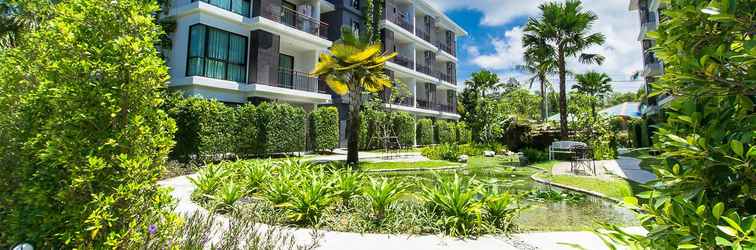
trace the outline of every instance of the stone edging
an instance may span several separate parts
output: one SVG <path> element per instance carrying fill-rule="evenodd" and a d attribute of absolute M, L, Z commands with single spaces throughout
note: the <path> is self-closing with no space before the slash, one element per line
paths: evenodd
<path fill-rule="evenodd" d="M 438 167 L 430 168 L 413 168 L 391 169 L 385 169 L 367 170 L 363 170 L 360 172 L 369 173 L 380 173 L 401 172 L 426 171 L 442 171 L 451 170 L 462 169 L 466 167 L 466 165 L 461 165 L 457 166 Z"/>
<path fill-rule="evenodd" d="M 557 186 L 557 187 L 586 194 L 605 199 L 610 200 L 617 203 L 622 203 L 622 201 L 605 195 L 600 193 L 575 187 L 570 186 L 549 181 L 541 178 L 536 175 L 546 172 L 546 169 L 536 168 L 541 170 L 541 172 L 536 173 L 530 176 L 531 179 L 535 181 L 543 184 Z"/>

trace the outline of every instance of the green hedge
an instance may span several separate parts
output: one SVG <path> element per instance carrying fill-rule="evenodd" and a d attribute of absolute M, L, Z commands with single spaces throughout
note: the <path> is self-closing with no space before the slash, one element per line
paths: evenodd
<path fill-rule="evenodd" d="M 428 145 L 433 144 L 433 124 L 432 120 L 428 119 L 420 119 L 417 123 L 417 131 L 416 129 L 417 137 L 417 144 L 420 145 Z"/>
<path fill-rule="evenodd" d="M 457 144 L 456 126 L 454 122 L 442 120 L 437 121 L 435 126 L 436 132 L 437 142 L 440 144 Z"/>
<path fill-rule="evenodd" d="M 234 109 L 225 105 L 221 102 L 194 97 L 179 98 L 174 101 L 168 113 L 176 122 L 178 129 L 174 137 L 176 144 L 171 153 L 171 157 L 185 162 L 193 159 L 201 161 L 212 160 L 217 160 L 222 157 L 224 153 L 236 152 L 238 143 L 236 140 L 237 129 L 239 123 Z"/>
<path fill-rule="evenodd" d="M 459 121 L 461 122 L 458 122 L 456 127 L 457 129 L 457 140 L 459 144 L 468 144 L 472 142 L 472 135 L 471 131 L 465 122 Z"/>
<path fill-rule="evenodd" d="M 254 155 L 258 153 L 256 150 L 259 146 L 258 139 L 258 126 L 256 125 L 257 113 L 257 108 L 251 104 L 246 104 L 241 106 L 237 109 L 238 125 L 237 137 L 238 141 L 237 154 L 241 156 L 247 156 Z"/>
<path fill-rule="evenodd" d="M 260 147 L 256 150 L 262 154 L 299 152 L 305 150 L 306 136 L 305 131 L 306 113 L 302 108 L 283 103 L 263 103 L 257 107 L 257 114 L 258 138 Z"/>
<path fill-rule="evenodd" d="M 399 138 L 400 143 L 405 146 L 414 146 L 414 141 L 416 136 L 415 127 L 415 119 L 410 113 L 404 112 L 392 112 L 390 117 L 392 122 L 395 135 Z"/>
<path fill-rule="evenodd" d="M 313 146 L 316 151 L 332 150 L 338 147 L 339 139 L 339 115 L 336 107 L 323 107 L 317 109 L 311 114 L 312 136 L 314 144 Z"/>

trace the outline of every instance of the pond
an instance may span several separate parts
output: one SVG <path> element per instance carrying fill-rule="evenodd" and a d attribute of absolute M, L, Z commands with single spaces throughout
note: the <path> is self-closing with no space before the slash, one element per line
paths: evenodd
<path fill-rule="evenodd" d="M 533 181 L 530 176 L 540 170 L 529 167 L 514 167 L 519 163 L 498 159 L 495 165 L 488 162 L 484 164 L 475 164 L 471 161 L 471 166 L 466 168 L 452 171 L 412 171 L 381 173 L 371 173 L 370 175 L 394 178 L 411 179 L 406 181 L 430 183 L 436 175 L 443 176 L 452 176 L 456 173 L 464 177 L 473 178 L 487 188 L 521 194 L 527 197 L 523 203 L 532 207 L 523 212 L 516 222 L 522 231 L 559 231 L 590 230 L 596 228 L 596 222 L 609 223 L 624 226 L 634 226 L 638 224 L 633 212 L 609 200 L 582 194 L 546 185 Z M 539 199 L 532 194 L 536 192 L 551 194 L 558 192 L 573 199 L 557 201 L 553 199 Z"/>

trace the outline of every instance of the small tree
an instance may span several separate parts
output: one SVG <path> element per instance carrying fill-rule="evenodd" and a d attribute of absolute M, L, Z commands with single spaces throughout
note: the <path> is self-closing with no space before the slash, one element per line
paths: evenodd
<path fill-rule="evenodd" d="M 598 18 L 593 12 L 583 10 L 581 0 L 568 0 L 564 2 L 548 2 L 539 6 L 542 12 L 540 17 L 529 19 L 524 30 L 525 34 L 523 39 L 525 48 L 548 48 L 553 54 L 559 78 L 560 132 L 562 139 L 568 139 L 566 77 L 568 72 L 566 58 L 579 56 L 580 62 L 601 64 L 605 58 L 599 55 L 583 53 L 581 52 L 594 45 L 602 45 L 605 40 L 604 34 L 598 33 L 588 34 L 592 25 Z"/>
<path fill-rule="evenodd" d="M 4 228 L 0 234 L 0 245 L 6 246 L 28 241 L 40 249 L 74 248 L 87 249 L 115 248 L 127 250 L 129 241 L 143 239 L 148 233 L 148 225 L 159 222 L 160 216 L 170 211 L 167 206 L 170 201 L 155 183 L 162 172 L 171 146 L 175 124 L 160 107 L 163 101 L 161 95 L 168 79 L 168 70 L 155 48 L 162 29 L 155 25 L 151 14 L 159 9 L 153 1 L 124 0 L 109 1 L 69 0 L 54 5 L 55 17 L 41 23 L 38 29 L 23 34 L 16 47 L 0 52 L 0 112 L 3 116 L 0 120 L 0 158 L 2 162 L 0 180 L 1 204 L 0 221 Z"/>
<path fill-rule="evenodd" d="M 613 80 L 605 73 L 601 73 L 592 71 L 581 74 L 576 75 L 577 84 L 571 87 L 582 93 L 593 97 L 590 105 L 592 116 L 595 120 L 597 116 L 596 111 L 596 106 L 598 105 L 598 101 L 603 99 L 606 95 L 612 91 L 611 85 L 609 83 Z"/>
<path fill-rule="evenodd" d="M 395 57 L 396 53 L 387 55 L 380 53 L 382 45 L 370 42 L 366 39 L 362 39 L 348 27 L 342 27 L 342 38 L 333 45 L 329 54 L 321 54 L 320 60 L 312 74 L 325 77 L 326 84 L 337 94 L 342 95 L 350 94 L 349 114 L 347 135 L 348 141 L 348 149 L 347 164 L 358 164 L 360 113 L 363 91 L 374 93 L 392 85 L 391 80 L 384 72 L 385 62 Z"/>

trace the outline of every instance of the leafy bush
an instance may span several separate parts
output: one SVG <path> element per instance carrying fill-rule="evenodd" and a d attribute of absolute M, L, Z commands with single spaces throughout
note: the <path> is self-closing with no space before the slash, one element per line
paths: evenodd
<path fill-rule="evenodd" d="M 443 144 L 439 145 L 435 145 L 422 148 L 421 154 L 426 157 L 432 160 L 438 160 L 457 161 L 461 154 L 460 150 L 460 146 L 451 144 Z"/>
<path fill-rule="evenodd" d="M 321 172 L 308 172 L 295 186 L 289 187 L 292 189 L 289 201 L 280 205 L 284 209 L 288 219 L 296 223 L 307 225 L 318 225 L 321 216 L 333 201 L 333 193 L 331 189 L 331 184 L 326 176 Z"/>
<path fill-rule="evenodd" d="M 207 201 L 211 196 L 215 194 L 232 173 L 226 169 L 223 164 L 210 164 L 198 171 L 196 178 L 192 177 L 188 177 L 189 181 L 197 187 L 192 194 L 192 199 L 201 203 Z"/>
<path fill-rule="evenodd" d="M 172 158 L 185 162 L 192 160 L 207 161 L 213 161 L 222 159 L 224 154 L 238 151 L 236 147 L 238 142 L 236 138 L 238 131 L 238 121 L 234 109 L 218 101 L 194 97 L 181 98 L 175 96 L 170 104 L 169 114 L 177 123 L 178 130 L 175 135 L 176 145 L 171 153 Z"/>
<path fill-rule="evenodd" d="M 334 173 L 335 179 L 335 185 L 334 185 L 336 194 L 342 201 L 342 205 L 349 206 L 351 203 L 351 199 L 356 196 L 360 195 L 361 189 L 364 182 L 364 176 L 358 172 L 350 170 L 341 170 Z"/>
<path fill-rule="evenodd" d="M 399 139 L 400 143 L 405 146 L 414 146 L 416 136 L 415 129 L 415 119 L 410 113 L 404 112 L 391 112 L 390 115 L 391 121 L 393 125 L 394 133 Z"/>
<path fill-rule="evenodd" d="M 151 17 L 159 9 L 154 1 L 99 1 L 73 0 L 59 2 L 52 7 L 54 14 L 36 19 L 40 25 L 23 33 L 15 47 L 0 50 L 0 151 L 2 174 L 0 178 L 0 222 L 4 225 L 0 237 L 0 245 L 7 246 L 27 241 L 39 249 L 87 249 L 118 248 L 130 240 L 146 237 L 148 225 L 166 217 L 171 204 L 166 192 L 159 189 L 156 182 L 164 168 L 171 146 L 175 124 L 160 108 L 163 100 L 160 92 L 166 88 L 168 71 L 154 46 L 162 33 Z"/>
<path fill-rule="evenodd" d="M 433 124 L 432 120 L 428 119 L 420 119 L 417 123 L 417 131 L 416 129 L 417 137 L 417 144 L 420 145 L 429 145 L 433 144 L 433 137 L 434 139 L 433 130 Z"/>
<path fill-rule="evenodd" d="M 608 226 L 604 235 L 618 243 L 628 244 L 637 249 L 756 249 L 756 208 L 754 168 L 756 123 L 754 119 L 755 68 L 756 58 L 752 34 L 756 2 L 744 0 L 721 1 L 707 0 L 696 1 L 673 0 L 669 2 L 656 34 L 657 42 L 654 52 L 664 63 L 664 75 L 654 85 L 655 93 L 670 94 L 676 97 L 664 111 L 668 117 L 658 126 L 653 147 L 662 154 L 656 159 L 661 163 L 650 165 L 659 179 L 647 184 L 652 190 L 624 199 L 628 206 L 638 209 L 642 227 L 651 233 L 643 236 L 630 234 L 614 226 Z"/>
<path fill-rule="evenodd" d="M 237 150 L 237 154 L 240 156 L 251 156 L 257 154 L 258 141 L 258 128 L 256 120 L 257 118 L 257 108 L 251 104 L 245 104 L 237 108 L 238 127 L 236 144 L 238 145 Z"/>
<path fill-rule="evenodd" d="M 283 103 L 263 103 L 257 107 L 258 120 L 257 118 L 258 134 L 258 141 L 261 145 L 258 149 L 262 154 L 299 152 L 304 150 L 306 141 L 305 128 L 306 115 L 304 109 Z"/>
<path fill-rule="evenodd" d="M 270 161 L 244 161 L 240 167 L 240 176 L 237 176 L 237 178 L 244 187 L 245 191 L 251 194 L 261 192 L 264 186 L 267 184 L 271 177 L 270 170 L 272 167 Z"/>
<path fill-rule="evenodd" d="M 547 152 L 541 150 L 530 148 L 525 148 L 521 150 L 523 154 L 527 159 L 529 163 L 537 163 L 546 161 L 550 160 Z"/>
<path fill-rule="evenodd" d="M 488 194 L 484 200 L 483 204 L 484 212 L 484 219 L 489 225 L 498 230 L 506 233 L 512 231 L 514 223 L 514 220 L 524 208 L 520 207 L 517 203 L 517 198 L 511 194 L 504 192 L 506 193 L 494 194 Z"/>
<path fill-rule="evenodd" d="M 457 131 L 454 122 L 451 122 L 443 120 L 440 120 L 436 122 L 435 130 L 436 129 L 437 140 L 439 144 L 457 144 L 457 137 L 456 133 Z"/>
<path fill-rule="evenodd" d="M 339 115 L 336 107 L 322 107 L 316 109 L 311 115 L 312 124 L 313 130 L 312 128 L 314 143 L 314 150 L 319 151 L 332 150 L 339 146 Z"/>
<path fill-rule="evenodd" d="M 468 144 L 472 142 L 472 134 L 469 128 L 465 122 L 461 121 L 459 122 L 458 122 L 456 127 L 457 129 L 457 142 L 460 144 Z"/>
<path fill-rule="evenodd" d="M 386 216 L 388 211 L 398 199 L 400 194 L 405 191 L 407 187 L 404 183 L 386 178 L 370 178 L 369 184 L 363 188 L 363 195 L 369 202 L 373 217 L 376 220 L 383 220 Z"/>
<path fill-rule="evenodd" d="M 423 190 L 422 197 L 435 213 L 439 216 L 436 223 L 442 227 L 448 235 L 455 237 L 477 234 L 481 232 L 482 219 L 481 216 L 482 206 L 480 202 L 476 197 L 480 194 L 479 189 L 472 184 L 473 180 L 464 180 L 459 176 L 455 174 L 454 178 L 450 180 L 439 178 L 432 184 L 423 186 Z"/>
<path fill-rule="evenodd" d="M 209 195 L 211 205 L 214 211 L 222 213 L 226 213 L 234 209 L 234 204 L 243 197 L 245 193 L 242 186 L 238 185 L 235 181 L 231 180 L 225 182 L 217 192 L 210 196 Z"/>

